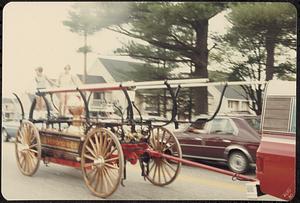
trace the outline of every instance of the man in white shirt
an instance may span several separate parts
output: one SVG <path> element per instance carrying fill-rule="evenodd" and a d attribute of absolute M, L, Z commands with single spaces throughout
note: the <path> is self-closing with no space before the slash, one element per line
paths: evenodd
<path fill-rule="evenodd" d="M 58 81 L 59 87 L 75 87 L 79 84 L 78 83 L 75 77 L 70 73 L 71 67 L 70 65 L 66 65 L 64 68 L 64 73 L 62 73 L 59 77 Z M 65 116 L 67 108 L 68 102 L 68 98 L 69 98 L 71 93 L 65 93 L 65 92 L 60 94 L 60 99 L 59 110 L 60 116 Z"/>

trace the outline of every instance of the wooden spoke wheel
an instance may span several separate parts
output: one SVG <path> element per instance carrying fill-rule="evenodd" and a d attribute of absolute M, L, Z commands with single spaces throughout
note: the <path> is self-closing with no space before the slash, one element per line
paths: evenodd
<path fill-rule="evenodd" d="M 22 173 L 23 174 L 28 176 L 32 176 L 37 170 L 38 169 L 41 157 L 41 143 L 39 133 L 37 129 L 32 122 L 28 121 L 22 121 L 22 122 L 17 133 L 16 139 L 15 142 L 15 148 L 17 163 L 18 167 Z"/>
<path fill-rule="evenodd" d="M 160 186 L 168 185 L 175 180 L 180 171 L 181 166 L 181 162 L 177 162 L 170 160 L 165 159 L 167 158 L 162 158 L 151 157 L 149 164 L 149 172 L 147 178 L 152 184 Z M 161 127 L 151 129 L 150 142 L 150 146 L 156 151 L 170 155 L 178 158 L 182 158 L 182 154 L 180 145 L 177 139 L 174 134 L 165 128 Z"/>
<path fill-rule="evenodd" d="M 85 182 L 87 186 L 92 192 L 95 195 L 103 198 L 107 197 L 113 193 L 118 187 L 121 181 L 122 175 L 123 174 L 124 160 L 122 148 L 116 136 L 110 131 L 104 128 L 96 128 L 89 132 L 85 141 L 83 144 L 81 156 L 81 166 Z"/>

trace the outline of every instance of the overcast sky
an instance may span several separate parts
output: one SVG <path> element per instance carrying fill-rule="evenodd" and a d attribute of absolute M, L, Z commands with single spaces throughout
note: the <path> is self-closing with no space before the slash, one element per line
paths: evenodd
<path fill-rule="evenodd" d="M 11 92 L 29 91 L 33 91 L 35 86 L 34 79 L 34 69 L 38 66 L 43 66 L 46 74 L 51 78 L 57 78 L 59 74 L 63 71 L 63 67 L 67 64 L 71 65 L 73 73 L 83 73 L 83 55 L 75 51 L 84 44 L 82 37 L 69 31 L 61 22 L 68 19 L 68 11 L 73 3 L 55 2 L 11 2 L 5 6 L 3 13 L 3 68 L 2 74 L 3 84 L 2 88 L 3 96 L 11 96 Z M 127 42 L 128 38 L 122 35 L 106 30 L 102 30 L 93 35 L 88 37 L 88 44 L 92 46 L 93 52 L 88 55 L 88 68 L 96 59 L 98 54 L 105 56 L 112 56 L 115 49 L 121 47 L 121 41 Z M 220 14 L 210 20 L 210 32 L 225 33 L 224 28 L 229 24 L 225 21 L 224 15 Z"/>

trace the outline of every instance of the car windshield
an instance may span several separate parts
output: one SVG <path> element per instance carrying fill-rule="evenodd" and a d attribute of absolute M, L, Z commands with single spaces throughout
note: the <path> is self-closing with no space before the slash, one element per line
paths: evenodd
<path fill-rule="evenodd" d="M 258 131 L 260 130 L 260 118 L 258 117 L 252 117 L 250 118 L 245 118 L 245 119 L 249 125 L 253 128 Z"/>

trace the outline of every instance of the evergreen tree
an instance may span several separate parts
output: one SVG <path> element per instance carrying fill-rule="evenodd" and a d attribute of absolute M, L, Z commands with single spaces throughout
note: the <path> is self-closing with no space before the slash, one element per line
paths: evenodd
<path fill-rule="evenodd" d="M 295 10 L 291 4 L 285 3 L 243 3 L 237 4 L 235 3 L 231 5 L 231 11 L 226 18 L 233 24 L 226 36 L 214 40 L 218 42 L 217 52 L 211 53 L 214 59 L 218 60 L 223 67 L 229 67 L 230 77 L 227 79 L 239 81 L 250 80 L 267 81 L 273 79 L 274 75 L 278 78 L 291 80 L 296 72 L 295 67 L 295 59 L 289 57 L 295 48 L 296 14 Z M 261 85 L 253 86 L 242 86 L 243 91 L 241 94 L 250 101 L 250 108 L 260 116 L 262 109 L 262 94 L 265 87 Z M 282 63 L 276 59 L 277 56 L 285 59 Z"/>
<path fill-rule="evenodd" d="M 129 20 L 130 26 L 120 26 L 111 29 L 134 38 L 140 39 L 148 43 L 146 44 L 135 44 L 131 43 L 123 48 L 124 52 L 130 55 L 136 55 L 136 50 L 142 51 L 150 49 L 147 45 L 165 50 L 168 50 L 173 56 L 169 58 L 158 54 L 149 56 L 149 58 L 161 59 L 172 62 L 191 62 L 195 68 L 193 72 L 192 76 L 196 78 L 208 78 L 208 73 L 207 68 L 209 51 L 207 42 L 208 38 L 208 21 L 224 9 L 224 4 L 220 3 L 214 3 L 170 2 L 166 2 L 162 3 L 137 3 L 132 5 Z M 201 88 L 195 88 L 198 93 L 194 94 L 195 98 L 195 114 L 206 113 L 208 112 L 207 87 L 203 87 Z"/>
<path fill-rule="evenodd" d="M 228 20 L 232 23 L 232 27 L 228 35 L 231 40 L 231 44 L 238 47 L 246 46 L 247 42 L 243 45 L 243 42 L 252 40 L 254 45 L 258 44 L 264 48 L 266 60 L 265 62 L 266 80 L 272 80 L 276 71 L 276 67 L 274 67 L 275 57 L 275 48 L 280 45 L 287 46 L 295 50 L 296 48 L 296 9 L 291 3 L 276 3 L 270 2 L 264 3 L 258 2 L 260 3 L 248 3 L 232 4 L 231 8 L 232 10 L 228 16 Z"/>

